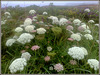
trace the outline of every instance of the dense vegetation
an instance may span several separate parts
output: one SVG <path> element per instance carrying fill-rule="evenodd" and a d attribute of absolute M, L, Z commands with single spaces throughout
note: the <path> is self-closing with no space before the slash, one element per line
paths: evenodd
<path fill-rule="evenodd" d="M 50 6 L 45 6 L 41 7 L 34 5 L 26 7 L 19 7 L 21 6 L 12 7 L 10 6 L 6 8 L 2 8 L 1 13 L 1 20 L 7 20 L 5 24 L 1 25 L 1 30 L 2 34 L 1 39 L 1 47 L 2 53 L 1 62 L 1 66 L 2 74 L 11 74 L 10 69 L 9 71 L 9 66 L 11 63 L 11 62 L 20 57 L 22 53 L 20 52 L 23 50 L 30 53 L 31 55 L 31 57 L 23 71 L 19 72 L 16 73 L 19 74 L 60 74 L 98 74 L 99 72 L 99 70 L 96 71 L 87 64 L 87 60 L 90 59 L 95 59 L 99 60 L 99 45 L 97 42 L 97 41 L 99 38 L 99 30 L 98 26 L 95 26 L 95 24 L 99 24 L 99 14 L 98 10 L 91 7 L 92 8 L 88 8 L 92 11 L 90 12 L 84 12 L 84 6 L 83 8 L 75 7 L 59 6 L 55 6 L 52 4 L 48 5 Z M 32 22 L 32 25 L 34 25 L 36 31 L 36 29 L 41 27 L 46 29 L 46 33 L 42 35 L 38 35 L 37 33 L 31 33 L 35 35 L 35 38 L 30 41 L 32 42 L 24 44 L 22 44 L 17 42 L 12 45 L 13 46 L 7 47 L 6 44 L 7 40 L 11 38 L 16 35 L 19 36 L 23 33 L 26 33 L 26 31 L 24 31 L 21 33 L 17 33 L 14 31 L 16 27 L 18 27 L 23 24 L 26 18 L 31 18 L 31 19 L 35 16 L 37 16 L 38 17 L 36 22 Z M 77 29 L 78 27 L 73 24 L 74 19 L 78 19 L 85 23 L 85 24 L 89 26 L 91 33 L 89 33 L 93 36 L 93 40 L 87 40 L 84 36 L 83 38 L 82 36 L 80 41 L 75 41 L 77 40 L 71 41 L 67 39 L 70 38 L 71 34 L 68 30 L 66 30 L 66 25 L 64 25 L 60 26 L 56 24 L 52 24 L 52 20 L 51 20 L 47 18 L 53 15 L 59 18 L 57 19 L 64 18 L 68 19 L 71 23 L 67 25 L 67 26 L 69 25 L 73 26 L 74 29 L 73 30 L 74 33 L 80 33 L 83 35 L 87 34 L 86 33 L 78 31 Z M 73 47 L 75 46 L 80 47 L 84 47 L 87 49 L 88 53 L 88 55 L 83 58 L 85 59 L 79 60 L 75 59 L 76 64 L 74 65 L 71 64 L 70 60 L 74 60 L 68 53 L 69 48 Z M 63 64 L 64 68 L 64 70 L 60 72 L 58 72 L 54 70 L 49 70 L 49 66 L 50 67 L 58 63 L 59 63 Z M 36 51 L 32 51 L 31 48 L 33 45 L 37 45 L 41 48 L 40 49 Z M 46 62 L 44 59 L 46 55 L 50 56 L 50 61 Z M 6 12 L 10 12 L 11 16 L 10 18 L 7 18 L 4 13 Z M 30 9 L 31 10 L 35 10 L 36 12 L 37 13 L 33 15 L 29 14 Z M 50 46 L 52 47 L 52 51 L 48 52 L 47 47 Z M 94 20 L 95 23 L 88 23 L 89 20 Z M 45 10 L 48 14 L 47 15 L 43 15 L 43 13 Z M 43 23 L 40 23 L 40 21 L 43 21 Z M 30 48 L 25 48 L 28 46 Z M 46 26 L 47 25 L 49 26 Z M 53 26 L 50 26 L 51 25 Z"/>

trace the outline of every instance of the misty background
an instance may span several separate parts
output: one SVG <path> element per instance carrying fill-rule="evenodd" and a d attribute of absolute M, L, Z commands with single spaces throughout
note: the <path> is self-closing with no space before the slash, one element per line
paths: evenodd
<path fill-rule="evenodd" d="M 58 6 L 71 6 L 84 5 L 88 5 L 92 4 L 97 5 L 100 3 L 97 1 L 1 1 L 1 8 L 4 8 L 6 5 L 6 7 L 10 6 L 14 7 L 18 5 L 21 7 L 26 7 L 32 5 L 36 5 L 41 7 L 42 6 L 47 6 L 51 3 L 53 3 L 53 5 Z"/>

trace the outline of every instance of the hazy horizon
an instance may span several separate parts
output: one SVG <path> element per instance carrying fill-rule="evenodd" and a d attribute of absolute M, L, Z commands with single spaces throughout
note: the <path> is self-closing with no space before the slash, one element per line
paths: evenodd
<path fill-rule="evenodd" d="M 1 8 L 5 7 L 5 5 L 14 7 L 18 5 L 21 7 L 24 7 L 32 5 L 42 6 L 46 6 L 50 4 L 51 3 L 53 3 L 53 5 L 58 6 L 74 6 L 79 5 L 92 4 L 99 4 L 99 2 L 97 1 L 1 1 Z"/>

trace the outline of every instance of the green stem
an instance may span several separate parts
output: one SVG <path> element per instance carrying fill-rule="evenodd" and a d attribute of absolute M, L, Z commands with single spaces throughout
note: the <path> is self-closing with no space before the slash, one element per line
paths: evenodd
<path fill-rule="evenodd" d="M 35 58 L 36 56 L 36 50 L 35 52 Z"/>
<path fill-rule="evenodd" d="M 54 45 L 55 47 L 56 37 L 55 35 L 54 41 Z"/>
<path fill-rule="evenodd" d="M 95 74 L 97 74 L 97 70 L 95 70 Z"/>

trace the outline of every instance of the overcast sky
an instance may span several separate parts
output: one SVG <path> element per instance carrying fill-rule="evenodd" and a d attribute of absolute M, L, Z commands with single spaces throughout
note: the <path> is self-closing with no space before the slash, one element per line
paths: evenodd
<path fill-rule="evenodd" d="M 99 2 L 97 1 L 1 1 L 1 7 L 4 7 L 5 5 L 9 6 L 13 6 L 13 7 L 17 5 L 20 5 L 22 7 L 33 5 L 43 6 L 48 5 L 51 3 L 54 3 L 52 4 L 57 5 L 64 6 L 65 5 L 70 6 L 74 5 L 72 6 L 76 5 L 87 4 L 99 4 Z"/>

